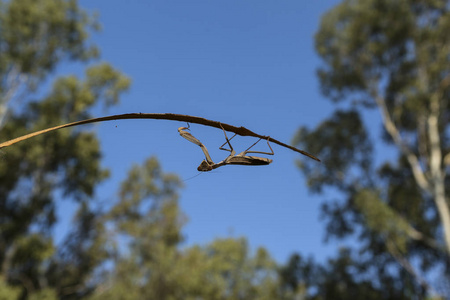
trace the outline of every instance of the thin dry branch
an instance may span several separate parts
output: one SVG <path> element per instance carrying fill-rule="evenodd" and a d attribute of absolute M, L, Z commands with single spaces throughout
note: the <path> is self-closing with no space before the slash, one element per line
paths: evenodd
<path fill-rule="evenodd" d="M 307 156 L 319 162 L 320 160 L 307 152 L 286 144 L 268 136 L 260 135 L 244 127 L 237 127 L 216 121 L 214 121 L 199 117 L 186 115 L 167 113 L 127 113 L 129 114 L 124 114 L 95 118 L 69 123 L 38 131 L 4 142 L 0 144 L 0 149 L 41 134 L 64 128 L 98 122 L 127 119 L 158 119 L 179 121 L 191 123 L 201 124 L 201 125 L 213 127 L 235 133 L 242 136 L 249 136 L 264 139 Z"/>

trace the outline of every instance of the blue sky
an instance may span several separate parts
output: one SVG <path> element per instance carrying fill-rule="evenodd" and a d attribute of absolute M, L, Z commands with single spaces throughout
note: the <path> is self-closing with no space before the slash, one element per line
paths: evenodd
<path fill-rule="evenodd" d="M 91 37 L 100 48 L 104 59 L 132 78 L 132 89 L 122 97 L 121 104 L 108 111 L 107 115 L 134 112 L 159 113 L 168 112 L 198 116 L 238 126 L 244 126 L 256 132 L 289 143 L 300 126 L 314 127 L 333 111 L 333 107 L 320 93 L 315 70 L 321 63 L 314 51 L 314 35 L 318 28 L 321 15 L 336 4 L 338 0 L 306 1 L 205 1 L 154 1 L 146 0 L 124 1 L 91 1 L 83 0 L 79 2 L 84 9 L 98 11 L 103 30 Z M 295 251 L 321 260 L 334 253 L 340 245 L 332 243 L 324 244 L 324 224 L 320 222 L 320 205 L 324 198 L 308 193 L 305 179 L 295 165 L 295 159 L 309 159 L 273 144 L 273 163 L 268 166 L 226 166 L 185 181 L 179 203 L 190 220 L 184 228 L 185 245 L 205 244 L 219 237 L 247 237 L 252 248 L 264 245 L 278 262 L 283 262 Z M 96 124 L 104 153 L 103 165 L 111 169 L 111 178 L 98 189 L 98 197 L 103 201 L 114 201 L 119 185 L 133 164 L 139 164 L 152 155 L 157 156 L 165 172 L 175 172 L 184 180 L 199 173 L 195 170 L 203 158 L 201 149 L 178 135 L 177 128 L 186 124 L 180 122 L 149 120 L 128 120 Z M 192 133 L 207 146 L 214 161 L 221 161 L 228 154 L 217 149 L 224 142 L 223 133 L 217 129 L 191 124 Z M 232 140 L 234 148 L 239 152 L 255 141 L 250 138 L 238 137 Z M 260 143 L 258 149 L 264 150 L 265 143 Z M 63 223 L 60 230 L 67 228 Z"/>

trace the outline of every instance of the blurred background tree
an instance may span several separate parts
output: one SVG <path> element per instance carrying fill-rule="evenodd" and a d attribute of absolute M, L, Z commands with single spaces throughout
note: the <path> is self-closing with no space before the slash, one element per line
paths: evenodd
<path fill-rule="evenodd" d="M 62 299 L 77 298 L 91 290 L 90 276 L 107 255 L 103 226 L 97 221 L 97 213 L 92 202 L 96 185 L 108 176 L 108 171 L 100 167 L 101 154 L 98 141 L 95 133 L 71 129 L 27 142 L 5 153 L 0 165 L 0 299 Z M 0 2 L 0 122 L 2 138 L 6 140 L 29 132 L 60 124 L 90 117 L 89 111 L 103 102 L 106 107 L 118 103 L 120 94 L 129 87 L 129 79 L 107 63 L 90 64 L 86 69 L 84 78 L 70 76 L 54 78 L 54 71 L 61 63 L 69 61 L 87 63 L 98 57 L 99 51 L 88 40 L 89 32 L 99 28 L 96 20 L 78 7 L 77 1 L 45 0 L 14 0 Z M 74 228 L 62 245 L 55 245 L 52 234 L 56 221 L 56 200 L 75 200 L 79 207 Z M 42 87 L 53 77 L 53 85 L 50 91 L 43 91 Z"/>
<path fill-rule="evenodd" d="M 187 218 L 179 210 L 177 191 L 181 185 L 177 175 L 163 173 L 157 159 L 152 157 L 141 166 L 134 166 L 121 186 L 118 203 L 105 215 L 116 241 L 121 241 L 113 256 L 113 269 L 106 272 L 100 277 L 102 282 L 90 299 L 96 300 L 105 299 L 277 299 L 276 266 L 264 249 L 258 249 L 253 257 L 250 253 L 245 239 L 219 239 L 206 246 L 195 246 L 184 249 L 180 247 L 183 240 L 181 229 Z"/>
<path fill-rule="evenodd" d="M 426 296 L 450 295 L 449 287 L 450 269 L 450 182 L 448 174 L 450 170 L 450 34 L 450 7 L 448 1 L 432 0 L 345 0 L 323 16 L 320 27 L 315 37 L 317 51 L 324 63 L 318 72 L 323 93 L 337 105 L 336 111 L 315 129 L 301 128 L 293 142 L 310 150 L 324 161 L 319 167 L 308 162 L 299 163 L 299 167 L 306 176 L 311 192 L 333 194 L 333 198 L 323 203 L 323 213 L 327 222 L 327 234 L 329 238 L 344 239 L 352 236 L 360 242 L 358 251 L 346 251 L 331 266 L 338 274 L 346 269 L 342 288 L 331 284 L 332 276 L 320 283 L 317 292 L 317 299 L 331 299 L 328 292 L 333 291 L 336 300 L 342 291 L 342 299 L 348 299 L 352 295 L 360 295 L 361 299 L 421 299 Z M 382 136 L 373 135 L 376 123 L 371 122 L 373 109 L 378 111 L 382 121 Z"/>

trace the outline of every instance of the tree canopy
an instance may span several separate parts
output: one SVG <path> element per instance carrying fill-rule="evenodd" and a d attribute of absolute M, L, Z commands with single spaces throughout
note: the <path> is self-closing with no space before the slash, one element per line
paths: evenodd
<path fill-rule="evenodd" d="M 322 159 L 323 163 L 318 167 L 306 162 L 298 165 L 306 176 L 311 190 L 318 193 L 334 191 L 341 197 L 324 202 L 323 211 L 327 218 L 328 237 L 341 238 L 352 236 L 360 241 L 360 261 L 365 261 L 364 268 L 357 270 L 353 278 L 376 271 L 372 283 L 389 290 L 389 281 L 381 281 L 386 276 L 398 282 L 404 296 L 413 298 L 450 293 L 440 291 L 440 286 L 449 284 L 450 272 L 450 202 L 449 198 L 450 144 L 449 127 L 450 105 L 450 8 L 447 1 L 383 0 L 344 0 L 324 16 L 315 38 L 317 51 L 323 62 L 318 72 L 323 93 L 339 108 L 315 129 L 301 128 L 295 138 L 295 144 L 305 146 Z M 365 118 L 375 110 L 379 112 L 383 132 L 381 136 L 374 135 L 373 125 Z M 396 149 L 397 157 L 391 158 L 384 154 L 385 149 Z M 438 280 L 429 275 L 437 270 L 442 277 Z"/>
<path fill-rule="evenodd" d="M 85 289 L 81 284 L 89 279 L 94 269 L 104 257 L 104 251 L 99 251 L 103 229 L 97 222 L 93 201 L 97 184 L 108 176 L 108 171 L 100 165 L 101 152 L 95 132 L 70 130 L 40 138 L 37 142 L 29 143 L 25 142 L 13 151 L 5 151 L 0 162 L 0 277 L 1 285 L 0 298 L 11 299 L 39 299 L 66 298 Z M 26 132 L 88 117 L 92 108 L 102 102 L 107 106 L 117 103 L 120 95 L 129 87 L 129 79 L 107 63 L 90 62 L 99 56 L 99 51 L 88 39 L 89 33 L 97 27 L 96 19 L 78 7 L 77 1 L 47 0 L 43 1 L 16 0 L 0 2 L 0 78 L 0 122 L 2 137 L 8 139 Z M 63 248 L 55 244 L 52 234 L 57 220 L 56 207 L 61 199 L 76 201 L 79 208 L 74 228 Z M 42 83 L 49 79 L 57 65 L 68 61 L 89 63 L 84 77 L 64 76 L 55 78 L 49 91 L 38 91 Z"/>

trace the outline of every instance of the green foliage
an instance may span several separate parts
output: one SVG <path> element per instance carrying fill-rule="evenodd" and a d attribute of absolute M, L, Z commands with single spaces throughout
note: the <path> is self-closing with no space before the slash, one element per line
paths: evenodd
<path fill-rule="evenodd" d="M 35 85 L 48 74 L 65 57 L 85 60 L 97 56 L 98 52 L 95 47 L 87 44 L 88 30 L 96 27 L 95 20 L 79 8 L 75 0 L 64 1 L 56 0 L 35 1 L 31 0 L 16 0 L 14 1 L 2 1 L 0 7 L 1 11 L 0 20 L 1 24 L 0 37 L 2 48 L 0 55 L 1 67 L 0 74 L 7 74 L 11 72 L 28 75 Z M 2 86 L 0 92 L 4 92 L 11 87 Z"/>
<path fill-rule="evenodd" d="M 313 132 L 304 127 L 300 128 L 293 140 L 293 143 L 297 144 L 301 142 L 309 146 L 313 153 L 322 153 L 322 162 L 320 165 L 304 164 L 298 159 L 297 163 L 307 175 L 309 187 L 316 192 L 321 192 L 323 186 L 328 185 L 341 190 L 345 190 L 354 184 L 364 184 L 361 181 L 360 171 L 366 174 L 370 171 L 371 163 L 372 146 L 370 142 L 364 125 L 359 115 L 356 110 L 345 111 L 337 110 L 331 118 L 325 121 Z"/>
<path fill-rule="evenodd" d="M 402 276 L 392 276 L 390 270 L 384 270 L 383 267 L 369 262 L 372 258 L 369 256 L 361 256 L 354 253 L 349 248 L 341 248 L 336 258 L 330 259 L 323 264 L 318 264 L 311 258 L 305 259 L 301 256 L 297 254 L 292 255 L 288 263 L 280 268 L 281 282 L 280 284 L 286 298 L 282 299 L 304 299 L 315 300 L 338 299 L 388 299 L 392 300 L 397 299 L 423 299 L 420 290 L 416 290 L 410 278 Z"/>
<path fill-rule="evenodd" d="M 81 297 L 92 289 L 91 279 L 94 271 L 109 255 L 105 230 L 101 222 L 101 212 L 94 209 L 95 186 L 108 176 L 108 170 L 103 169 L 100 164 L 101 153 L 95 133 L 69 129 L 7 149 L 0 161 L 0 272 L 1 280 L 0 296 L 9 299 L 73 299 Z M 118 103 L 120 95 L 129 87 L 130 80 L 107 63 L 92 65 L 87 69 L 84 79 L 71 76 L 56 78 L 50 91 L 43 91 L 36 96 L 33 92 L 59 64 L 67 59 L 84 62 L 98 56 L 98 51 L 88 38 L 90 30 L 97 30 L 96 20 L 79 8 L 76 0 L 13 0 L 0 2 L 0 118 L 0 126 L 3 139 L 13 138 L 34 130 L 90 117 L 89 111 L 101 102 L 108 106 Z M 74 228 L 61 245 L 55 245 L 51 234 L 57 221 L 55 210 L 61 199 L 73 199 L 79 202 L 78 214 L 74 221 Z M 20 106 L 13 104 L 20 100 Z"/>
<path fill-rule="evenodd" d="M 19 297 L 21 293 L 21 289 L 18 287 L 13 287 L 8 285 L 3 277 L 0 277 L 0 300 L 14 300 L 19 299 Z"/>
<path fill-rule="evenodd" d="M 182 240 L 181 229 L 186 220 L 178 208 L 177 191 L 181 184 L 177 176 L 163 173 L 156 158 L 150 158 L 141 166 L 134 166 L 121 186 L 118 203 L 112 207 L 107 217 L 117 236 L 117 241 L 122 241 L 117 247 L 117 252 L 114 256 L 114 271 L 105 275 L 104 288 L 98 288 L 99 292 L 93 295 L 91 299 L 263 299 L 272 299 L 276 292 L 275 266 L 265 249 L 258 249 L 254 256 L 250 256 L 247 244 L 244 239 L 221 239 L 203 247 L 195 246 L 180 250 Z"/>
<path fill-rule="evenodd" d="M 334 102 L 350 101 L 351 110 L 339 110 L 313 130 L 301 128 L 294 142 L 318 155 L 324 161 L 320 167 L 306 161 L 298 164 L 306 176 L 311 190 L 320 193 L 333 190 L 335 198 L 322 205 L 327 222 L 328 237 L 345 238 L 351 235 L 360 241 L 361 249 L 360 261 L 348 261 L 349 265 L 360 264 L 351 277 L 342 276 L 342 284 L 360 284 L 354 279 L 375 272 L 370 281 L 378 292 L 381 287 L 392 293 L 381 295 L 374 293 L 376 299 L 419 298 L 423 295 L 440 294 L 435 289 L 436 285 L 427 274 L 433 267 L 438 268 L 444 278 L 449 276 L 449 246 L 450 228 L 444 222 L 449 211 L 449 195 L 448 165 L 445 161 L 450 157 L 449 131 L 450 91 L 449 79 L 450 69 L 450 12 L 447 1 L 429 0 L 345 0 L 324 15 L 316 37 L 316 50 L 325 63 L 317 70 L 323 92 Z M 379 158 L 388 159 L 381 152 L 385 146 L 374 146 L 377 137 L 370 137 L 366 127 L 373 126 L 362 119 L 363 109 L 378 108 L 382 117 L 384 132 L 380 140 L 398 150 L 398 159 L 376 164 Z M 399 286 L 392 286 L 391 281 L 397 281 Z"/>
<path fill-rule="evenodd" d="M 406 286 L 402 289 L 397 286 L 403 281 L 396 283 L 386 274 L 378 273 L 374 283 L 373 277 L 357 275 L 367 271 L 367 264 L 353 258 L 351 252 L 347 249 L 341 249 L 337 258 L 328 260 L 328 269 L 321 269 L 319 278 L 317 295 L 313 299 L 389 299 L 410 299 L 414 297 L 415 290 L 411 295 Z"/>
<path fill-rule="evenodd" d="M 278 271 L 280 279 L 279 282 L 280 287 L 284 299 L 309 299 L 309 297 L 307 289 L 314 286 L 317 282 L 319 269 L 315 262 L 311 258 L 305 259 L 300 254 L 293 254 L 285 265 L 280 266 Z"/>
<path fill-rule="evenodd" d="M 121 91 L 127 90 L 131 82 L 128 78 L 121 74 L 110 65 L 106 63 L 103 63 L 96 66 L 87 69 L 86 74 L 87 79 L 85 83 L 84 91 L 92 94 L 94 99 L 97 98 L 104 99 L 106 105 L 110 105 L 117 104 L 119 100 L 119 96 Z"/>
<path fill-rule="evenodd" d="M 19 234 L 25 234 L 30 226 L 39 224 L 48 229 L 55 223 L 53 196 L 53 190 L 57 188 L 61 190 L 65 196 L 71 196 L 75 199 L 82 200 L 92 196 L 96 185 L 107 176 L 108 172 L 100 167 L 99 159 L 101 156 L 98 142 L 94 133 L 86 132 L 79 132 L 69 129 L 24 143 L 7 151 L 6 158 L 0 162 L 0 197 L 2 201 L 2 210 L 0 214 L 5 218 L 0 227 L 7 241 L 17 240 Z M 102 89 L 107 93 L 119 94 L 121 90 L 112 91 L 110 88 L 97 86 L 80 81 L 73 77 L 57 79 L 50 95 L 40 102 L 30 102 L 28 111 L 21 115 L 11 116 L 8 122 L 2 131 L 6 138 L 17 136 L 23 132 L 40 129 L 53 125 L 75 120 L 87 116 L 87 110 L 99 100 L 96 96 L 96 92 L 85 87 L 94 86 L 97 90 Z M 115 81 L 123 81 L 123 76 L 116 72 Z M 73 108 L 79 106 L 79 111 Z M 100 78 L 102 73 L 97 73 Z"/>
<path fill-rule="evenodd" d="M 56 291 L 53 289 L 47 289 L 49 288 L 38 291 L 39 292 L 35 293 L 31 294 L 29 297 L 30 300 L 57 300 L 58 298 Z"/>
<path fill-rule="evenodd" d="M 368 228 L 374 231 L 384 239 L 394 243 L 399 251 L 406 255 L 407 249 L 407 243 L 409 239 L 409 232 L 414 230 L 405 219 L 400 216 L 395 210 L 385 203 L 383 201 L 375 191 L 365 190 L 361 190 L 355 197 L 355 206 L 361 213 L 365 220 L 364 221 Z"/>

